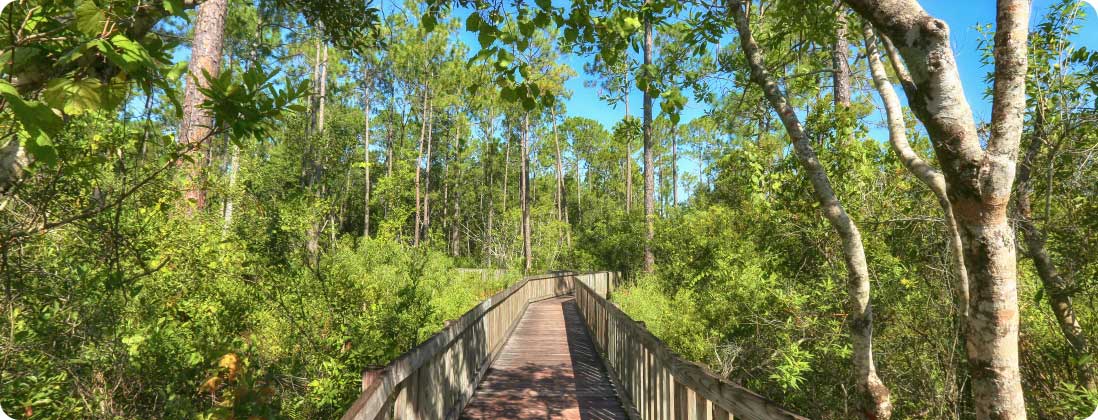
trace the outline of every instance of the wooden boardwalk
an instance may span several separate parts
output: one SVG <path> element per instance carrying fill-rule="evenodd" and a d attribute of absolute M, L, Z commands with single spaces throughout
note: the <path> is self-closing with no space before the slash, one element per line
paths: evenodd
<path fill-rule="evenodd" d="M 564 296 L 532 303 L 503 349 L 462 414 L 462 419 L 588 419 L 597 420 L 628 419 L 594 346 L 572 296 Z"/>

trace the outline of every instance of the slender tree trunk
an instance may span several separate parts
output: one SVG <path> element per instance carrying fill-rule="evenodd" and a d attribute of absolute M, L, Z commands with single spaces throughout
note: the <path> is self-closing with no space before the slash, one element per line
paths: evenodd
<path fill-rule="evenodd" d="M 950 251 L 953 261 L 954 278 L 951 284 L 956 312 L 956 329 L 959 337 L 956 352 L 963 355 L 964 350 L 959 344 L 964 338 L 964 331 L 967 326 L 968 304 L 968 276 L 964 261 L 964 251 L 960 234 L 947 193 L 946 182 L 942 173 L 918 156 L 908 143 L 902 105 L 889 80 L 885 67 L 881 62 L 876 35 L 871 26 L 865 25 L 863 29 L 866 45 L 866 52 L 873 81 L 885 107 L 890 143 L 902 164 L 934 194 L 942 211 L 950 246 Z M 910 83 L 910 76 L 888 41 L 884 39 L 894 71 L 903 83 Z M 964 379 L 956 376 L 947 382 L 954 385 L 947 393 L 956 403 L 960 403 Z"/>
<path fill-rule="evenodd" d="M 1078 362 L 1077 371 L 1079 384 L 1089 390 L 1095 390 L 1095 375 L 1090 362 L 1084 359 L 1090 355 L 1084 331 L 1075 313 L 1073 302 L 1074 289 L 1071 281 L 1060 274 L 1047 248 L 1045 235 L 1033 220 L 1033 213 L 1031 199 L 1032 189 L 1031 178 L 1036 158 L 1047 139 L 1043 107 L 1039 104 L 1034 121 L 1034 135 L 1027 149 L 1017 174 L 1014 212 L 1015 218 L 1018 222 L 1028 254 L 1032 258 L 1049 300 L 1050 307 L 1057 320 L 1062 333 L 1070 346 Z"/>
<path fill-rule="evenodd" d="M 420 188 L 422 163 L 424 152 L 424 145 L 426 138 L 428 119 L 429 100 L 428 93 L 428 87 L 424 85 L 422 104 L 421 119 L 421 126 L 418 151 L 416 161 L 414 186 L 415 192 L 415 217 L 413 245 L 418 247 L 421 237 L 421 215 L 421 192 Z"/>
<path fill-rule="evenodd" d="M 564 188 L 563 167 L 560 143 L 557 134 L 557 123 L 555 109 L 552 113 L 552 133 L 555 149 L 556 189 L 555 202 L 558 222 L 563 221 L 564 215 L 564 210 L 562 206 L 564 195 Z"/>
<path fill-rule="evenodd" d="M 868 24 L 864 29 L 867 54 L 872 77 L 878 92 L 885 106 L 890 144 L 904 166 L 933 192 L 942 210 L 949 237 L 954 269 L 955 280 L 954 284 L 956 305 L 959 319 L 964 323 L 968 312 L 968 276 L 965 267 L 962 242 L 948 197 L 944 175 L 917 155 L 908 142 L 902 107 L 889 79 L 885 67 L 881 61 L 875 34 Z M 906 68 L 895 56 L 891 58 L 895 72 L 901 80 L 911 80 Z"/>
<path fill-rule="evenodd" d="M 370 150 L 371 142 L 370 138 L 371 122 L 371 105 L 372 101 L 371 94 L 372 89 L 370 75 L 366 74 L 364 78 L 366 82 L 364 97 L 364 114 L 365 124 L 363 136 L 364 146 L 364 197 L 363 238 L 370 238 L 370 213 L 371 191 L 371 169 L 372 163 L 370 157 Z"/>
<path fill-rule="evenodd" d="M 461 221 L 461 196 L 460 196 L 462 177 L 462 156 L 463 150 L 461 138 L 461 127 L 455 124 L 454 144 L 456 148 L 453 164 L 455 172 L 453 183 L 454 183 L 453 194 L 451 198 L 452 213 L 450 223 L 450 233 L 451 257 L 457 257 L 461 254 L 459 245 L 461 241 L 460 231 Z"/>
<path fill-rule="evenodd" d="M 644 205 L 646 230 L 644 244 L 644 271 L 651 274 L 654 270 L 654 255 L 652 249 L 654 238 L 655 205 L 654 200 L 655 181 L 654 176 L 654 148 L 652 136 L 652 115 L 653 99 L 649 88 L 643 91 L 643 118 L 642 125 L 644 164 Z M 643 61 L 645 66 L 652 66 L 653 54 L 653 32 L 651 18 L 646 16 L 644 24 L 644 40 Z M 645 0 L 645 4 L 649 4 L 651 0 Z"/>
<path fill-rule="evenodd" d="M 507 209 L 507 204 L 509 192 L 509 170 L 511 149 L 509 140 L 511 136 L 504 134 L 507 139 L 504 143 L 505 153 L 505 164 L 503 167 L 503 182 L 501 190 L 503 194 L 502 201 L 502 213 L 506 215 Z M 508 128 L 512 130 L 511 124 L 508 124 Z"/>
<path fill-rule="evenodd" d="M 969 313 L 966 334 L 968 364 L 972 378 L 971 390 L 977 419 L 1025 419 L 1026 415 L 1019 366 L 1018 335 L 1017 268 L 1013 229 L 1007 216 L 1025 110 L 1026 53 L 1030 7 L 1029 0 L 998 0 L 993 53 L 995 60 L 991 125 L 986 148 L 982 146 L 971 110 L 965 96 L 951 46 L 946 23 L 929 15 L 915 1 L 843 0 L 894 42 L 911 72 L 912 81 L 904 86 L 912 110 L 923 123 L 933 143 L 947 183 L 947 189 L 964 247 L 964 258 L 969 278 Z"/>
<path fill-rule="evenodd" d="M 890 418 L 892 410 L 890 392 L 877 376 L 872 347 L 873 315 L 870 299 L 870 282 L 867 262 L 859 230 L 836 196 L 824 167 L 820 162 L 795 112 L 764 65 L 762 53 L 754 39 L 741 1 L 731 1 L 730 6 L 750 71 L 752 81 L 760 87 L 771 106 L 781 119 L 792 142 L 795 154 L 805 170 L 824 215 L 841 239 L 848 274 L 849 314 L 848 320 L 853 342 L 853 359 L 861 412 L 866 418 L 884 420 Z"/>
<path fill-rule="evenodd" d="M 428 108 L 428 120 L 426 146 L 426 155 L 424 179 L 423 204 L 422 222 L 421 226 L 423 238 L 420 240 L 430 240 L 430 229 L 431 217 L 429 200 L 430 196 L 432 159 L 433 131 L 433 124 L 434 112 L 433 108 Z"/>
<path fill-rule="evenodd" d="M 671 165 L 672 177 L 672 207 L 677 208 L 679 202 L 678 187 L 677 155 L 677 135 L 672 135 L 672 145 L 671 149 L 672 157 Z"/>
<path fill-rule="evenodd" d="M 240 152 L 239 147 L 234 144 L 231 147 L 230 158 L 228 170 L 229 182 L 229 192 L 225 202 L 223 214 L 223 221 L 222 236 L 225 236 L 230 228 L 233 220 L 234 206 L 233 196 L 236 190 Z"/>
<path fill-rule="evenodd" d="M 178 137 L 182 143 L 192 147 L 190 162 L 184 164 L 188 179 L 184 193 L 184 198 L 189 201 L 194 201 L 194 210 L 200 210 L 206 207 L 206 191 L 203 185 L 203 173 L 206 161 L 207 147 L 194 145 L 208 142 L 213 123 L 212 115 L 200 106 L 207 98 L 198 89 L 210 86 L 203 73 L 208 73 L 212 78 L 219 74 L 223 46 L 225 22 L 228 0 L 209 0 L 200 5 L 196 18 L 188 77 L 184 92 L 183 114 Z"/>
<path fill-rule="evenodd" d="M 521 145 L 521 178 L 520 195 L 522 215 L 522 234 L 523 240 L 524 272 L 529 273 L 532 269 L 532 249 L 530 215 L 529 160 L 528 140 L 529 132 L 529 113 L 524 115 Z"/>
<path fill-rule="evenodd" d="M 326 121 L 325 114 L 327 94 L 327 83 L 328 63 L 329 57 L 328 50 L 328 46 L 326 42 L 320 41 L 321 52 L 319 82 L 319 91 L 317 101 L 316 124 L 316 129 L 317 133 L 323 133 L 325 129 L 325 123 Z"/>

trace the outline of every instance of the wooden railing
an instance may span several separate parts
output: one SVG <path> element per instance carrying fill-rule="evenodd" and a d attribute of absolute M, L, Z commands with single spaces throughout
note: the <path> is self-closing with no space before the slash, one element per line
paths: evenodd
<path fill-rule="evenodd" d="M 805 419 L 738 385 L 723 379 L 703 366 L 680 358 L 642 325 L 632 319 L 607 299 L 619 280 L 616 272 L 576 275 L 576 301 L 591 336 L 616 384 L 624 406 L 632 411 L 631 416 L 643 419 L 737 419 L 765 420 L 778 419 Z"/>
<path fill-rule="evenodd" d="M 363 392 L 343 416 L 344 420 L 407 419 L 452 419 L 458 417 L 473 394 L 478 384 L 520 320 L 530 302 L 573 293 L 575 276 L 570 271 L 547 275 L 528 277 L 487 299 L 417 347 L 401 356 L 382 369 L 365 372 L 363 376 Z"/>

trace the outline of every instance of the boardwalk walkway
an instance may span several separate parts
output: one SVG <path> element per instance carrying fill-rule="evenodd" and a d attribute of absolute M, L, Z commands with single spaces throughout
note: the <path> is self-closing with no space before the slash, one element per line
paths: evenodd
<path fill-rule="evenodd" d="M 572 295 L 544 300 L 531 304 L 484 380 L 480 383 L 473 398 L 462 414 L 462 419 L 579 419 L 606 420 L 627 418 L 589 335 Z"/>

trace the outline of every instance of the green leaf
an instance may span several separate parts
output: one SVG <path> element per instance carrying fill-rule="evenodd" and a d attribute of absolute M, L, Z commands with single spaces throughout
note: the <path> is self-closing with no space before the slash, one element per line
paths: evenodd
<path fill-rule="evenodd" d="M 165 0 L 163 3 L 164 9 L 171 15 L 183 15 L 184 8 L 184 4 L 183 0 Z"/>
<path fill-rule="evenodd" d="M 481 26 L 480 30 L 478 34 L 478 40 L 482 49 L 488 47 L 494 43 L 498 35 L 495 32 L 495 28 L 491 27 Z"/>
<path fill-rule="evenodd" d="M 472 32 L 476 32 L 480 30 L 483 21 L 479 14 L 474 12 L 469 15 L 465 23 L 467 31 Z"/>
<path fill-rule="evenodd" d="M 421 23 L 426 32 L 432 32 L 437 25 L 437 18 L 429 11 L 423 15 L 421 19 Z"/>
<path fill-rule="evenodd" d="M 102 93 L 102 85 L 98 80 L 91 78 L 85 78 L 79 81 L 66 78 L 60 78 L 49 81 L 43 94 L 43 98 L 50 107 L 62 110 L 65 114 L 78 115 L 87 111 L 102 109 L 104 104 Z"/>
<path fill-rule="evenodd" d="M 92 0 L 79 0 L 74 10 L 74 25 L 78 31 L 88 36 L 96 36 L 104 31 L 103 23 L 105 16 Z"/>
<path fill-rule="evenodd" d="M 4 97 L 12 107 L 15 117 L 32 137 L 45 136 L 47 143 L 49 137 L 55 136 L 62 126 L 62 119 L 57 115 L 46 105 L 37 101 L 24 100 L 13 86 L 6 81 L 0 80 L 0 96 Z"/>

